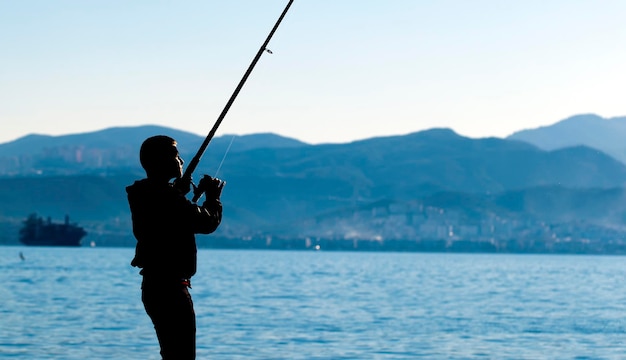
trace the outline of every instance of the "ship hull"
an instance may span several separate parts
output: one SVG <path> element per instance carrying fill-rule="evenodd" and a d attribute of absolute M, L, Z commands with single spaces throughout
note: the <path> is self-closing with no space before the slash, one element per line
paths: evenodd
<path fill-rule="evenodd" d="M 81 239 L 87 234 L 83 228 L 74 224 L 70 224 L 69 219 L 67 215 L 64 223 L 53 223 L 50 218 L 46 221 L 39 217 L 34 212 L 24 221 L 24 225 L 19 234 L 20 242 L 28 246 L 57 246 L 76 247 L 81 246 Z"/>

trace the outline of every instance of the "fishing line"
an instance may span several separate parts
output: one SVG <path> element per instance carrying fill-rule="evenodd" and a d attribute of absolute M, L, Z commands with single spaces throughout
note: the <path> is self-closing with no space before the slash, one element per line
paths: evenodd
<path fill-rule="evenodd" d="M 233 135 L 229 144 L 218 167 L 214 175 L 216 178 L 219 172 L 232 145 L 236 136 L 237 135 Z"/>

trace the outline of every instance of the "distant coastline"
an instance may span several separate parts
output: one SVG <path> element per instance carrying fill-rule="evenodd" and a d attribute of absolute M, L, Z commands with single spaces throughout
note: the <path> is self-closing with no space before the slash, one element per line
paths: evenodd
<path fill-rule="evenodd" d="M 539 241 L 525 241 L 514 240 L 499 242 L 486 242 L 466 240 L 449 241 L 438 239 L 413 241 L 407 240 L 393 240 L 381 241 L 352 239 L 348 240 L 326 239 L 261 237 L 253 238 L 226 238 L 216 236 L 198 239 L 198 249 L 246 250 L 307 251 L 358 252 L 392 252 L 425 253 L 440 253 L 533 254 L 620 255 L 626 255 L 626 242 L 605 244 L 593 243 L 586 241 L 569 241 L 554 243 L 547 243 Z M 134 248 L 134 240 L 127 237 L 125 241 L 115 240 L 103 243 L 92 240 L 92 244 L 84 244 L 81 246 L 121 248 Z M 25 246 L 17 241 L 5 241 L 0 242 L 0 246 Z"/>
<path fill-rule="evenodd" d="M 219 174 L 228 184 L 223 193 L 224 221 L 216 233 L 207 238 L 199 237 L 200 247 L 232 248 L 364 251 L 426 251 L 451 252 L 624 254 L 626 239 L 626 164 L 580 136 L 594 134 L 593 139 L 605 139 L 601 145 L 622 144 L 626 134 L 619 133 L 626 118 L 604 119 L 594 115 L 580 115 L 565 120 L 551 127 L 518 134 L 511 139 L 472 139 L 461 136 L 449 129 L 433 129 L 405 135 L 380 137 L 343 144 L 311 145 L 273 134 L 258 134 L 239 137 L 229 149 L 232 138 L 216 137 L 196 173 L 210 173 L 218 167 L 227 148 L 230 154 Z M 0 216 L 0 244 L 17 244 L 16 233 L 24 215 L 35 211 L 56 218 L 69 214 L 89 232 L 84 244 L 111 247 L 135 246 L 124 188 L 144 175 L 137 158 L 140 140 L 155 132 L 171 134 L 180 141 L 183 157 L 189 159 L 203 137 L 164 127 L 146 126 L 108 129 L 91 133 L 54 137 L 29 137 L 0 146 L 0 198 L 3 206 Z"/>

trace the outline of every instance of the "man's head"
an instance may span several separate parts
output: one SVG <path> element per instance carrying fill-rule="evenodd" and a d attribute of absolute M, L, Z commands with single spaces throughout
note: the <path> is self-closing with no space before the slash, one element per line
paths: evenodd
<path fill-rule="evenodd" d="M 182 172 L 183 160 L 180 158 L 176 142 L 173 138 L 163 135 L 157 135 L 147 139 L 142 143 L 140 151 L 140 161 L 142 166 L 145 170 L 148 177 L 152 178 L 156 178 L 168 181 L 173 178 L 178 178 L 182 176 Z"/>

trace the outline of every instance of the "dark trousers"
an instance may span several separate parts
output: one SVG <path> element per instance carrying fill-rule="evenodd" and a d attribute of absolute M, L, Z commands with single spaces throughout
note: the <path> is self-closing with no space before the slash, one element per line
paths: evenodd
<path fill-rule="evenodd" d="M 196 325 L 192 299 L 187 287 L 179 281 L 164 281 L 160 279 L 150 279 L 144 278 L 142 285 L 142 301 L 146 311 L 154 325 L 161 350 L 162 360 L 180 360 L 195 359 L 196 345 Z"/>

